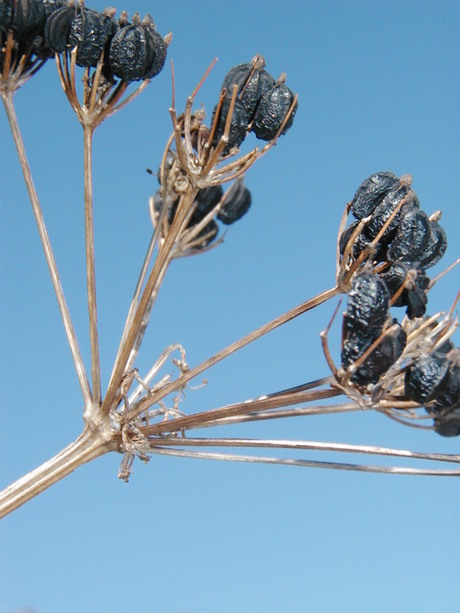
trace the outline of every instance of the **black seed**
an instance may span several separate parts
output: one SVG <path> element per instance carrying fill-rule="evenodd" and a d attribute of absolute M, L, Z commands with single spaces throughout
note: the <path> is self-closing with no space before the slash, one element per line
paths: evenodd
<path fill-rule="evenodd" d="M 387 194 L 398 186 L 400 180 L 392 172 L 379 172 L 372 175 L 362 182 L 355 194 L 352 201 L 352 205 L 351 209 L 353 214 L 357 219 L 361 219 L 370 215 L 378 204 Z"/>
<path fill-rule="evenodd" d="M 452 437 L 460 435 L 460 416 L 454 414 L 452 415 L 446 415 L 445 417 L 435 418 L 433 425 L 436 432 L 442 436 L 448 437 Z"/>
<path fill-rule="evenodd" d="M 115 33 L 117 27 L 115 22 L 111 17 L 86 8 L 82 8 L 77 11 L 71 24 L 68 41 L 70 49 L 77 47 L 76 63 L 80 66 L 84 67 L 95 66 L 99 60 L 106 45 Z"/>
<path fill-rule="evenodd" d="M 454 363 L 450 366 L 446 382 L 438 392 L 435 399 L 435 410 L 460 408 L 460 366 Z"/>
<path fill-rule="evenodd" d="M 234 84 L 237 86 L 238 96 L 247 112 L 250 121 L 254 114 L 256 108 L 263 95 L 275 86 L 275 80 L 268 72 L 263 69 L 265 62 L 261 56 L 256 56 L 251 63 L 243 64 L 233 67 L 227 74 L 223 81 L 221 89 L 226 89 L 232 96 Z"/>
<path fill-rule="evenodd" d="M 407 314 L 410 319 L 423 316 L 425 312 L 427 303 L 427 295 L 425 291 L 429 285 L 430 279 L 425 275 L 423 270 L 412 266 L 410 263 L 394 262 L 389 269 L 380 275 L 382 279 L 387 285 L 391 298 L 397 293 L 410 274 L 411 279 L 392 306 L 398 307 L 407 306 Z"/>
<path fill-rule="evenodd" d="M 446 384 L 449 374 L 449 367 L 450 363 L 447 357 L 434 351 L 427 355 L 421 356 L 414 361 L 406 372 L 405 377 L 405 394 L 407 398 L 415 401 L 420 404 L 424 404 L 433 400 Z"/>
<path fill-rule="evenodd" d="M 429 218 L 425 212 L 412 205 L 406 205 L 401 212 L 400 219 L 396 234 L 388 251 L 388 258 L 393 261 L 418 262 L 422 260 L 431 236 L 431 230 Z"/>
<path fill-rule="evenodd" d="M 13 13 L 14 4 L 14 0 L 2 0 L 0 3 L 0 34 L 2 30 L 7 30 L 11 24 Z"/>
<path fill-rule="evenodd" d="M 18 39 L 22 42 L 27 42 L 23 39 L 29 38 L 43 30 L 46 17 L 43 2 L 39 0 L 16 0 L 14 3 L 14 10 L 11 23 L 11 26 L 15 32 Z"/>
<path fill-rule="evenodd" d="M 259 103 L 255 112 L 251 129 L 259 139 L 266 141 L 270 141 L 275 138 L 291 107 L 295 97 L 292 91 L 283 83 L 279 83 L 270 90 L 264 94 Z M 297 107 L 297 103 L 290 116 L 281 133 L 285 134 L 292 125 Z"/>
<path fill-rule="evenodd" d="M 230 189 L 217 217 L 224 224 L 229 225 L 240 219 L 246 214 L 250 207 L 252 199 L 251 196 L 250 191 L 245 187 L 242 179 L 236 179 Z"/>
<path fill-rule="evenodd" d="M 366 236 L 364 227 L 363 232 L 358 235 L 353 243 L 352 254 L 353 259 L 356 259 L 362 252 L 372 241 L 371 237 Z M 360 222 L 356 221 L 349 225 L 342 234 L 339 241 L 339 247 L 341 255 L 343 255 L 347 244 L 356 228 Z M 379 242 L 373 245 L 373 250 L 370 255 L 370 259 L 375 262 L 386 261 L 386 245 Z"/>
<path fill-rule="evenodd" d="M 395 323 L 393 328 L 379 340 L 379 344 L 375 347 L 362 365 L 360 365 L 350 379 L 358 384 L 376 383 L 379 379 L 398 359 L 401 355 L 406 345 L 407 337 L 405 332 L 400 325 Z M 363 343 L 363 337 L 353 337 L 350 339 L 346 339 L 342 353 L 342 366 L 345 368 L 356 361 L 368 348 L 375 339 L 370 342 L 368 337 Z M 358 356 L 351 355 L 358 350 Z M 351 345 L 351 352 L 348 345 Z M 353 356 L 354 360 L 350 361 Z"/>
<path fill-rule="evenodd" d="M 371 238 L 375 238 L 386 222 L 393 213 L 402 200 L 406 199 L 405 203 L 392 220 L 381 239 L 382 242 L 388 242 L 393 238 L 398 227 L 403 208 L 410 205 L 416 206 L 417 201 L 414 193 L 408 185 L 404 184 L 394 190 L 389 192 L 377 205 L 374 209 L 369 223 L 366 227 L 366 232 Z"/>
<path fill-rule="evenodd" d="M 219 185 L 202 189 L 198 191 L 195 201 L 195 205 L 196 207 L 192 216 L 192 225 L 194 225 L 203 219 L 220 201 L 223 195 L 223 188 Z"/>
<path fill-rule="evenodd" d="M 218 233 L 218 225 L 214 220 L 210 220 L 210 221 L 199 233 L 192 241 L 194 242 L 199 239 L 203 242 L 199 246 L 195 246 L 194 249 L 199 249 L 208 245 L 213 242 L 216 237 Z"/>
<path fill-rule="evenodd" d="M 367 334 L 371 331 L 378 336 L 382 330 L 384 325 L 388 318 L 390 297 L 386 286 L 379 276 L 369 272 L 364 272 L 354 276 L 352 283 L 352 288 L 348 295 L 348 301 L 347 310 L 344 320 L 347 329 L 352 333 L 358 333 L 363 332 Z"/>
<path fill-rule="evenodd" d="M 127 82 L 149 79 L 160 72 L 164 64 L 166 56 L 166 46 L 164 40 L 156 31 L 152 19 L 148 16 L 144 19 L 144 23 L 140 23 L 139 15 L 133 17 L 133 23 L 120 28 L 113 38 L 110 47 L 110 64 L 115 75 Z"/>
<path fill-rule="evenodd" d="M 249 119 L 246 111 L 242 103 L 236 98 L 228 137 L 228 142 L 223 151 L 223 155 L 227 155 L 233 148 L 239 147 L 244 140 L 247 134 Z M 224 100 L 219 115 L 216 130 L 213 141 L 213 147 L 217 146 L 225 130 L 225 125 L 231 102 L 231 97 L 227 96 Z M 217 104 L 213 111 L 212 120 L 213 125 L 217 108 Z"/>
<path fill-rule="evenodd" d="M 75 16 L 75 9 L 71 7 L 63 7 L 52 13 L 46 22 L 45 29 L 45 39 L 47 44 L 54 53 L 63 53 L 68 47 L 68 41 L 72 22 Z"/>
<path fill-rule="evenodd" d="M 447 248 L 447 239 L 446 234 L 442 227 L 435 221 L 430 221 L 431 235 L 427 245 L 423 256 L 420 260 L 420 266 L 427 268 L 434 266 L 443 256 Z"/>

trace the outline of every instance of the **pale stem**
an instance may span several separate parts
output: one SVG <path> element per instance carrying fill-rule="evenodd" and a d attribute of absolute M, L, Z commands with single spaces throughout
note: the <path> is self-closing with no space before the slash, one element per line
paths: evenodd
<path fill-rule="evenodd" d="M 158 447 L 154 447 L 148 452 L 160 455 L 183 457 L 195 459 L 205 459 L 210 460 L 238 462 L 271 464 L 301 467 L 331 469 L 364 472 L 390 474 L 436 476 L 460 476 L 460 469 L 420 469 L 408 467 L 393 467 L 347 463 L 309 460 L 245 455 L 190 451 L 178 449 L 170 449 Z"/>
<path fill-rule="evenodd" d="M 91 401 L 91 392 L 76 335 L 63 292 L 57 267 L 38 198 L 32 178 L 16 116 L 12 94 L 6 92 L 2 97 L 19 158 L 41 241 L 58 304 L 81 389 L 85 406 L 89 405 Z"/>
<path fill-rule="evenodd" d="M 2 518 L 68 475 L 80 466 L 111 450 L 113 448 L 92 430 L 86 428 L 79 437 L 54 457 L 10 485 L 0 493 L 0 518 Z"/>
<path fill-rule="evenodd" d="M 85 194 L 85 225 L 86 259 L 87 295 L 89 318 L 89 328 L 91 352 L 91 366 L 93 393 L 93 399 L 96 404 L 100 404 L 101 400 L 101 383 L 99 349 L 97 322 L 96 284 L 95 271 L 94 237 L 93 214 L 93 193 L 92 170 L 92 140 L 94 128 L 88 125 L 84 127 L 84 172 Z"/>

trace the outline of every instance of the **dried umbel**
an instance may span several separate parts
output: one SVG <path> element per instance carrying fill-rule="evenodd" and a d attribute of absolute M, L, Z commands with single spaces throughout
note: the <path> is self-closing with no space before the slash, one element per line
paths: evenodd
<path fill-rule="evenodd" d="M 137 12 L 132 19 L 132 23 L 123 23 L 123 17 L 121 21 L 121 26 L 113 38 L 110 47 L 110 65 L 114 75 L 127 82 L 150 79 L 158 74 L 162 69 L 166 60 L 167 46 L 165 41 L 157 32 L 153 19 L 147 14 L 142 22 Z"/>
<path fill-rule="evenodd" d="M 286 133 L 292 124 L 297 107 L 297 98 L 289 88 L 285 85 L 286 75 L 282 73 L 277 82 L 265 69 L 265 59 L 260 55 L 256 55 L 251 62 L 233 67 L 224 78 L 221 89 L 225 96 L 222 103 L 215 106 L 212 117 L 217 119 L 217 127 L 212 144 L 217 145 L 223 133 L 229 112 L 233 108 L 230 132 L 224 154 L 228 154 L 231 150 L 240 146 L 249 131 L 253 131 L 257 138 L 269 142 Z"/>
<path fill-rule="evenodd" d="M 425 273 L 426 269 L 435 265 L 443 256 L 447 247 L 446 234 L 437 221 L 440 216 L 439 211 L 430 217 L 420 208 L 419 200 L 411 187 L 412 179 L 407 175 L 400 178 L 390 172 L 379 172 L 367 178 L 359 187 L 350 204 L 350 210 L 359 221 L 352 223 L 342 234 L 339 241 L 339 250 L 345 260 L 364 262 L 368 261 L 378 266 L 379 273 L 388 285 L 394 306 L 407 306 L 407 313 L 410 318 L 421 317 L 425 312 L 427 301 L 425 292 L 428 288 L 430 281 Z M 346 261 L 342 265 L 350 267 L 350 262 Z"/>

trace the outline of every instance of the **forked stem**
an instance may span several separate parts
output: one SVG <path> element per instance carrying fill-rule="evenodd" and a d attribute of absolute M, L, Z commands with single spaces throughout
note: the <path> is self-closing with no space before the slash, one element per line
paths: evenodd
<path fill-rule="evenodd" d="M 49 270 L 51 279 L 56 296 L 76 371 L 82 393 L 85 406 L 89 405 L 91 401 L 91 392 L 82 357 L 80 351 L 76 335 L 61 285 L 59 274 L 47 231 L 38 197 L 34 186 L 21 135 L 14 106 L 13 93 L 5 92 L 2 96 L 6 112 L 20 162 L 42 245 Z"/>

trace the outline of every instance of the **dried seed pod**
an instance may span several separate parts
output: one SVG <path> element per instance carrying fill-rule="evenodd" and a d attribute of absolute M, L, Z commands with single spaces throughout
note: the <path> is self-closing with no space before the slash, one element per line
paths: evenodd
<path fill-rule="evenodd" d="M 435 351 L 429 354 L 420 356 L 410 366 L 406 372 L 405 377 L 405 394 L 408 399 L 413 400 L 422 405 L 434 399 L 442 390 L 446 384 L 449 376 L 449 371 L 450 361 L 446 356 Z"/>
<path fill-rule="evenodd" d="M 246 110 L 249 118 L 251 120 L 258 104 L 264 94 L 275 86 L 275 79 L 264 69 L 265 61 L 262 56 L 256 55 L 250 63 L 238 65 L 234 67 L 228 72 L 223 81 L 221 89 L 227 90 L 231 96 L 234 85 L 237 85 L 238 91 L 238 97 Z"/>
<path fill-rule="evenodd" d="M 249 209 L 252 201 L 250 191 L 245 187 L 242 179 L 237 179 L 233 183 L 228 192 L 225 200 L 217 216 L 220 221 L 226 225 L 230 225 L 243 217 Z"/>
<path fill-rule="evenodd" d="M 46 15 L 44 5 L 41 0 L 15 0 L 14 5 L 14 9 L 12 17 L 11 26 L 14 31 L 16 36 L 22 43 L 27 42 L 23 39 L 31 38 L 42 30 L 45 24 Z"/>
<path fill-rule="evenodd" d="M 355 260 L 362 252 L 373 240 L 367 236 L 364 228 L 363 232 L 356 237 L 354 241 L 351 254 Z M 353 233 L 360 222 L 356 221 L 349 225 L 342 234 L 339 241 L 339 246 L 340 254 L 343 255 L 346 247 Z M 372 254 L 370 259 L 375 262 L 379 262 L 386 261 L 386 255 L 387 247 L 379 242 L 372 246 Z"/>
<path fill-rule="evenodd" d="M 436 395 L 434 408 L 439 411 L 447 409 L 452 410 L 460 407 L 460 366 L 455 363 L 451 363 L 448 373 L 447 379 L 445 383 Z"/>
<path fill-rule="evenodd" d="M 192 216 L 193 225 L 202 220 L 220 201 L 223 195 L 223 190 L 221 185 L 219 185 L 199 190 L 195 199 L 195 210 Z"/>
<path fill-rule="evenodd" d="M 405 207 L 411 205 L 416 206 L 418 202 L 414 193 L 407 184 L 404 183 L 396 189 L 387 193 L 387 194 L 377 205 L 374 209 L 370 220 L 366 228 L 366 234 L 372 238 L 375 238 L 386 222 L 394 212 L 398 205 L 405 199 L 405 203 L 392 220 L 381 239 L 381 242 L 388 244 L 393 238 L 398 227 L 402 211 Z"/>
<path fill-rule="evenodd" d="M 284 73 L 278 80 L 275 86 L 263 95 L 256 109 L 251 129 L 259 139 L 266 141 L 270 141 L 275 138 L 287 116 L 294 101 L 295 95 L 284 83 L 285 79 Z M 281 134 L 285 134 L 292 125 L 297 108 L 297 103 L 283 128 Z"/>
<path fill-rule="evenodd" d="M 394 262 L 389 269 L 379 275 L 386 284 L 392 298 L 400 289 L 402 285 L 406 282 L 406 286 L 392 306 L 398 307 L 407 306 L 406 314 L 410 319 L 423 316 L 425 312 L 428 299 L 425 290 L 428 288 L 430 281 L 429 277 L 425 275 L 423 270 L 416 267 L 412 267 L 410 263 Z"/>
<path fill-rule="evenodd" d="M 166 57 L 166 45 L 162 37 L 156 32 L 153 20 L 148 14 L 142 23 L 136 13 L 133 17 L 133 23 L 120 28 L 113 38 L 110 47 L 110 63 L 114 74 L 126 82 L 149 79 L 158 74 L 163 67 Z"/>
<path fill-rule="evenodd" d="M 372 175 L 362 182 L 355 194 L 352 201 L 351 211 L 357 219 L 361 219 L 370 216 L 377 205 L 389 192 L 395 190 L 399 183 L 399 178 L 391 172 L 379 172 Z"/>
<path fill-rule="evenodd" d="M 430 220 L 425 212 L 412 205 L 406 205 L 401 212 L 399 224 L 397 228 L 395 236 L 388 250 L 388 257 L 392 261 L 419 262 L 423 257 L 428 242 L 431 236 Z"/>
<path fill-rule="evenodd" d="M 3 0 L 0 3 L 0 33 L 4 30 L 6 31 L 10 26 L 12 20 L 14 4 L 14 0 Z"/>
<path fill-rule="evenodd" d="M 454 414 L 448 415 L 441 417 L 433 419 L 433 426 L 435 431 L 442 436 L 448 437 L 452 437 L 460 435 L 460 416 L 455 413 Z"/>
<path fill-rule="evenodd" d="M 45 40 L 51 50 L 55 53 L 63 53 L 68 47 L 68 41 L 72 22 L 75 16 L 75 9 L 69 6 L 65 6 L 54 11 L 49 17 L 46 22 L 44 34 L 45 36 Z"/>
<path fill-rule="evenodd" d="M 351 378 L 352 381 L 361 384 L 376 383 L 382 375 L 388 371 L 391 366 L 397 361 L 402 354 L 406 345 L 407 335 L 401 326 L 394 320 L 393 326 L 388 333 L 384 334 L 378 344 L 372 351 L 363 363 L 357 369 Z M 346 339 L 342 352 L 342 366 L 346 368 L 356 361 L 360 357 L 361 357 L 374 341 L 371 337 L 353 336 Z"/>
<path fill-rule="evenodd" d="M 237 98 L 235 101 L 228 138 L 228 142 L 223 151 L 223 155 L 227 155 L 234 148 L 239 147 L 244 140 L 248 130 L 249 118 L 246 110 L 241 101 Z M 217 120 L 217 126 L 212 143 L 215 148 L 224 133 L 226 121 L 231 103 L 231 97 L 227 96 L 224 100 Z M 212 116 L 212 125 L 214 122 L 218 106 L 219 105 L 215 105 Z"/>
<path fill-rule="evenodd" d="M 345 325 L 348 331 L 353 334 L 358 334 L 362 332 L 368 334 L 372 331 L 376 338 L 382 330 L 384 325 L 388 318 L 389 312 L 390 295 L 385 283 L 381 280 L 379 276 L 370 272 L 363 272 L 354 276 L 352 282 L 352 288 L 348 295 L 348 301 L 347 310 L 344 320 Z"/>
<path fill-rule="evenodd" d="M 431 221 L 430 224 L 431 233 L 430 238 L 426 246 L 423 256 L 420 260 L 420 266 L 427 268 L 434 266 L 443 256 L 447 248 L 447 237 L 443 228 L 435 221 Z"/>
<path fill-rule="evenodd" d="M 71 24 L 68 40 L 68 44 L 72 50 L 75 46 L 77 49 L 76 63 L 83 67 L 96 66 L 105 48 L 115 33 L 117 26 L 110 13 L 108 14 L 101 13 L 85 8 L 80 8 L 76 13 Z"/>

